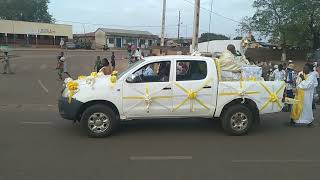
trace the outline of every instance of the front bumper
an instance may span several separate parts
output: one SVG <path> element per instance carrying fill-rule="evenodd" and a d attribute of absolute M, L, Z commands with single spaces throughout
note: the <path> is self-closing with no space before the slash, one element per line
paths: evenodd
<path fill-rule="evenodd" d="M 78 117 L 77 116 L 81 107 L 83 104 L 83 103 L 74 99 L 72 99 L 71 103 L 68 102 L 68 98 L 64 97 L 60 97 L 58 101 L 59 112 L 61 117 L 68 120 L 77 120 Z"/>

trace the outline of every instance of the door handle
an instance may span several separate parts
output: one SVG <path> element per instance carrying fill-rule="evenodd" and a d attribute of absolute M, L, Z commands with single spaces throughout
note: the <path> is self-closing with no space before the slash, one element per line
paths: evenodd
<path fill-rule="evenodd" d="M 206 89 L 211 89 L 213 87 L 209 86 L 206 86 L 202 88 Z"/>
<path fill-rule="evenodd" d="M 171 90 L 171 87 L 166 87 L 164 88 L 162 89 L 164 90 Z"/>

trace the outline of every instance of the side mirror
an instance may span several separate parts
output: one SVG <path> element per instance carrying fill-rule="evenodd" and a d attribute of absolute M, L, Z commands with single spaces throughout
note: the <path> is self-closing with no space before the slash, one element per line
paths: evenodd
<path fill-rule="evenodd" d="M 127 77 L 126 82 L 129 83 L 134 83 L 136 76 L 134 75 L 130 75 L 132 76 Z"/>

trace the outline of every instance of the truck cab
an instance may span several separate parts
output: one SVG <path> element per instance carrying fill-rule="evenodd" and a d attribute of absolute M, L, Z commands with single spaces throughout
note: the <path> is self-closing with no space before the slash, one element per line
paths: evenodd
<path fill-rule="evenodd" d="M 110 76 L 94 73 L 86 77 L 80 76 L 78 80 L 66 79 L 66 86 L 59 101 L 59 110 L 62 117 L 69 120 L 80 121 L 83 129 L 87 132 L 89 136 L 98 137 L 103 137 L 111 135 L 117 128 L 120 121 L 140 119 L 165 118 L 221 118 L 223 127 L 229 134 L 236 135 L 241 135 L 246 134 L 259 119 L 259 114 L 265 113 L 278 112 L 279 109 L 271 110 L 265 105 L 257 103 L 259 100 L 269 102 L 270 96 L 274 98 L 269 104 L 276 101 L 282 107 L 280 100 L 284 89 L 279 90 L 276 95 L 268 90 L 266 100 L 261 96 L 256 96 L 252 93 L 247 95 L 232 89 L 245 88 L 251 88 L 259 82 L 223 82 L 219 80 L 219 69 L 213 59 L 199 56 L 161 56 L 157 57 L 149 57 L 144 60 L 139 61 L 129 68 L 120 74 L 114 73 Z M 262 92 L 264 89 L 275 85 L 278 90 L 282 83 L 275 83 L 269 82 L 255 89 Z"/>

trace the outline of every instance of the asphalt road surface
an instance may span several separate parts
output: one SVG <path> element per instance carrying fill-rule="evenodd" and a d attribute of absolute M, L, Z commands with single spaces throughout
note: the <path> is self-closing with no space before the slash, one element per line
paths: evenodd
<path fill-rule="evenodd" d="M 261 126 L 246 136 L 234 137 L 225 135 L 218 122 L 200 119 L 162 120 L 143 120 L 122 123 L 120 130 L 112 137 L 101 139 L 92 139 L 83 134 L 78 125 L 60 118 L 57 108 L 57 101 L 61 88 L 61 82 L 57 81 L 57 75 L 55 71 L 57 52 L 51 51 L 23 51 L 14 53 L 17 57 L 12 60 L 14 75 L 0 75 L 0 180 L 28 179 L 32 180 L 61 179 L 69 179 L 86 180 L 90 179 L 131 180 L 167 180 L 171 179 L 182 180 L 210 180 L 214 179 L 225 180 L 241 179 L 282 180 L 318 179 L 320 164 L 320 127 L 317 120 L 314 128 L 293 128 L 286 125 L 289 117 L 289 113 L 281 113 L 263 116 Z M 91 72 L 94 59 L 97 55 L 110 57 L 110 53 L 96 52 L 72 52 L 67 53 L 72 76 L 87 75 Z M 119 68 L 125 67 L 127 61 L 118 59 Z M 125 52 L 117 52 L 116 56 L 125 56 Z M 320 118 L 320 112 L 315 110 L 316 118 Z"/>

